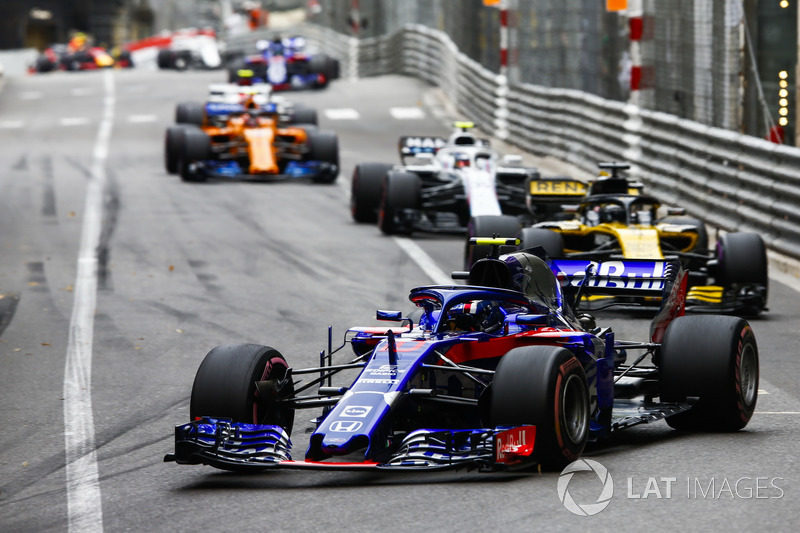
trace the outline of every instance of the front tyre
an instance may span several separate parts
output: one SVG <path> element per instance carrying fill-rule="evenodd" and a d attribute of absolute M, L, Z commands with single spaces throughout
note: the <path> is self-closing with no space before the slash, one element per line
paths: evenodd
<path fill-rule="evenodd" d="M 757 343 L 751 327 L 746 320 L 737 317 L 705 315 L 707 316 L 678 317 L 667 328 L 659 353 L 661 398 L 665 402 L 685 402 L 697 397 L 697 403 L 688 411 L 667 418 L 667 424 L 676 429 L 725 431 L 736 431 L 745 427 L 752 416 L 756 406 L 759 376 L 759 363 Z"/>
<path fill-rule="evenodd" d="M 410 235 L 413 231 L 413 221 L 408 220 L 406 216 L 409 210 L 419 210 L 421 195 L 421 185 L 419 177 L 415 174 L 407 172 L 388 172 L 383 181 L 381 203 L 378 218 L 378 225 L 383 234 L 390 235 L 403 233 Z"/>
<path fill-rule="evenodd" d="M 497 367 L 491 387 L 491 397 L 489 409 L 490 422 L 491 426 L 532 424 L 536 426 L 534 453 L 539 464 L 546 470 L 559 470 L 580 457 L 588 438 L 590 421 L 589 392 L 583 367 L 571 352 L 563 348 L 551 346 L 526 346 L 512 349 L 502 357 Z"/>
<path fill-rule="evenodd" d="M 549 258 L 563 257 L 564 253 L 564 244 L 562 235 L 558 232 L 547 229 L 530 227 L 523 229 L 520 233 L 520 241 L 519 250 L 525 250 L 531 248 L 539 247 L 543 248 Z"/>
<path fill-rule="evenodd" d="M 282 355 L 274 348 L 253 344 L 219 345 L 208 353 L 198 369 L 192 389 L 190 405 L 190 419 L 194 420 L 202 416 L 230 419 L 234 422 L 267 425 L 277 425 L 283 428 L 287 434 L 291 433 L 295 410 L 283 404 L 281 400 L 291 397 L 294 389 L 287 363 Z"/>
<path fill-rule="evenodd" d="M 178 167 L 181 177 L 184 181 L 203 181 L 205 178 L 203 174 L 194 167 L 193 163 L 200 162 L 207 160 L 211 157 L 211 148 L 210 137 L 205 132 L 198 128 L 188 128 L 184 130 L 183 141 L 180 147 L 178 162 Z"/>
<path fill-rule="evenodd" d="M 469 245 L 470 238 L 477 237 L 492 238 L 495 234 L 500 238 L 516 238 L 520 230 L 520 222 L 516 217 L 507 215 L 485 215 L 471 218 L 468 224 L 467 239 L 464 257 L 465 269 L 469 270 L 473 264 L 479 260 L 489 256 L 492 248 L 490 245 Z M 500 254 L 511 253 L 517 249 L 513 246 L 501 246 L 499 252 Z"/>
<path fill-rule="evenodd" d="M 392 165 L 383 163 L 363 163 L 357 165 L 354 170 L 351 181 L 351 196 L 350 201 L 351 215 L 356 222 L 365 223 L 376 223 L 378 218 L 378 208 L 380 207 L 383 181 L 387 173 L 392 169 Z"/>

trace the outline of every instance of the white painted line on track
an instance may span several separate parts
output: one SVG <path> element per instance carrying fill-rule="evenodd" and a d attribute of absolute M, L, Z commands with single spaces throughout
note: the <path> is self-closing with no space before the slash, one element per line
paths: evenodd
<path fill-rule="evenodd" d="M 4 121 L 0 121 L 0 129 L 15 129 L 24 127 L 24 122 L 21 120 L 6 120 Z"/>
<path fill-rule="evenodd" d="M 426 116 L 425 112 L 419 107 L 413 106 L 415 107 L 393 107 L 389 109 L 389 111 L 392 117 L 399 120 L 411 120 L 424 119 Z"/>
<path fill-rule="evenodd" d="M 324 113 L 327 118 L 331 120 L 357 120 L 361 117 L 357 110 L 350 108 L 342 108 L 340 109 L 328 109 L 324 110 Z"/>
<path fill-rule="evenodd" d="M 158 119 L 156 115 L 149 114 L 147 115 L 132 115 L 128 116 L 128 122 L 133 123 L 149 123 L 154 122 Z"/>
<path fill-rule="evenodd" d="M 433 259 L 412 240 L 406 237 L 392 237 L 398 246 L 405 251 L 408 256 L 422 269 L 424 273 L 430 277 L 434 284 L 441 285 L 455 285 L 455 283 L 450 275 L 446 274 L 442 269 L 438 267 Z"/>
<path fill-rule="evenodd" d="M 75 88 L 71 89 L 71 95 L 74 96 L 84 96 L 93 95 L 97 92 L 92 88 L 85 88 L 77 87 L 79 88 Z"/>
<path fill-rule="evenodd" d="M 105 169 L 114 116 L 114 79 L 111 71 L 104 71 L 104 92 L 103 117 L 100 123 L 93 153 L 93 164 L 87 188 L 73 303 L 66 360 L 63 395 L 64 400 L 66 479 L 69 532 L 103 532 L 102 504 L 96 452 L 91 389 L 91 376 L 94 318 L 96 307 L 98 264 L 97 250 L 100 242 L 106 174 Z"/>
<path fill-rule="evenodd" d="M 20 98 L 24 100 L 31 100 L 38 99 L 42 98 L 43 94 L 42 92 L 36 91 L 26 91 L 28 92 L 23 92 L 20 94 Z"/>
<path fill-rule="evenodd" d="M 74 126 L 87 125 L 89 122 L 88 118 L 84 117 L 68 117 L 59 119 L 59 124 L 62 126 Z"/>

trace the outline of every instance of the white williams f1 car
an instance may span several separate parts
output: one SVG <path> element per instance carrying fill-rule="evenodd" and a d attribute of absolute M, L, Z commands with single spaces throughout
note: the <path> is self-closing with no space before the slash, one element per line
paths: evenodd
<path fill-rule="evenodd" d="M 492 233 L 516 235 L 519 227 L 518 215 L 527 213 L 525 179 L 538 177 L 537 169 L 522 167 L 519 156 L 502 156 L 489 146 L 488 141 L 478 138 L 470 131 L 474 124 L 467 122 L 458 122 L 449 138 L 429 137 L 400 137 L 401 165 L 378 163 L 363 163 L 356 166 L 352 179 L 351 210 L 353 218 L 358 222 L 377 222 L 384 234 L 410 234 L 415 231 L 464 233 L 477 217 L 491 215 L 500 221 L 499 226 L 492 229 Z M 405 163 L 409 159 L 413 159 L 412 164 Z"/>

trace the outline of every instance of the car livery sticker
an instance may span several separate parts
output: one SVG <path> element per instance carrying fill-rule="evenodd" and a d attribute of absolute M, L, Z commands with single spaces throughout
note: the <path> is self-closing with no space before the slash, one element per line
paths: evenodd
<path fill-rule="evenodd" d="M 648 261 L 644 260 L 630 261 L 611 261 L 595 262 L 587 260 L 563 259 L 552 260 L 551 270 L 561 279 L 566 278 L 570 286 L 578 286 L 582 284 L 588 266 L 594 265 L 595 273 L 590 279 L 587 286 L 599 288 L 637 290 L 660 291 L 665 287 L 664 277 L 666 269 L 666 261 Z"/>

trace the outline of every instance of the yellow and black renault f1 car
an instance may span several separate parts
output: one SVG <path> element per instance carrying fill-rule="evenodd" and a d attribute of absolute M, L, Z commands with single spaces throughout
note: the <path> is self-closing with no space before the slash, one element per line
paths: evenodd
<path fill-rule="evenodd" d="M 729 233 L 719 236 L 714 249 L 710 248 L 707 230 L 702 221 L 685 215 L 681 209 L 664 210 L 658 200 L 641 192 L 640 187 L 617 175 L 618 171 L 628 168 L 628 164 L 604 163 L 600 167 L 611 171 L 611 175 L 588 185 L 585 194 L 569 219 L 546 220 L 520 230 L 521 249 L 542 246 L 551 257 L 565 257 L 607 261 L 630 259 L 678 260 L 689 273 L 688 308 L 695 312 L 708 311 L 748 315 L 754 315 L 766 310 L 768 286 L 768 271 L 765 246 L 760 236 L 753 233 Z M 620 304 L 643 305 L 657 305 L 657 300 L 598 297 L 583 302 L 584 307 L 594 308 Z M 538 183 L 531 182 L 530 196 L 537 196 Z M 464 261 L 470 264 L 470 256 Z"/>

